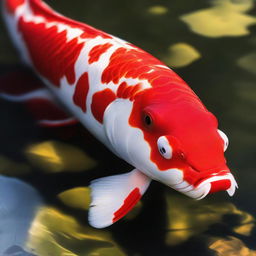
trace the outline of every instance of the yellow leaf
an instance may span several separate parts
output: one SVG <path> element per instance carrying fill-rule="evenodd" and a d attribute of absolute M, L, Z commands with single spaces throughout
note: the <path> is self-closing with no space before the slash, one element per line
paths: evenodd
<path fill-rule="evenodd" d="M 178 44 L 171 45 L 168 49 L 168 55 L 162 59 L 168 65 L 172 67 L 183 67 L 188 65 L 202 57 L 201 56 L 200 53 L 192 46 L 186 43 L 176 43 Z"/>
<path fill-rule="evenodd" d="M 84 210 L 88 210 L 90 202 L 90 191 L 89 187 L 79 187 L 71 189 L 70 189 L 63 192 L 58 195 L 58 198 L 65 204 L 70 207 Z"/>
<path fill-rule="evenodd" d="M 56 141 L 48 141 L 40 143 L 31 145 L 24 151 L 29 161 L 39 168 L 46 172 L 50 172 L 57 173 L 55 172 L 76 171 L 82 171 L 93 168 L 96 164 L 94 160 L 92 159 L 79 149 L 71 145 Z"/>
<path fill-rule="evenodd" d="M 230 236 L 229 239 L 219 239 L 214 242 L 211 244 L 210 244 L 209 248 L 217 252 L 216 256 L 256 256 L 256 251 L 252 250 L 251 250 L 245 246 L 243 242 L 237 238 Z"/>
<path fill-rule="evenodd" d="M 209 37 L 235 36 L 243 36 L 248 34 L 251 32 L 247 29 L 251 25 L 256 24 L 256 18 L 245 13 L 245 12 L 250 10 L 254 7 L 253 0 L 234 1 L 230 0 L 215 0 L 212 7 L 187 14 L 181 16 L 180 19 L 187 24 L 192 31 L 198 34 Z"/>
<path fill-rule="evenodd" d="M 148 8 L 148 11 L 147 9 L 148 13 L 155 15 L 162 15 L 167 13 L 168 12 L 168 8 L 164 6 L 158 5 L 154 6 L 150 6 L 152 7 Z"/>

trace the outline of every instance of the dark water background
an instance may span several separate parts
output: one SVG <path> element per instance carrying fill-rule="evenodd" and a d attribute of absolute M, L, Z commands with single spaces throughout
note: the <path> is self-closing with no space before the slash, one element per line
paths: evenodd
<path fill-rule="evenodd" d="M 156 182 L 151 185 L 142 201 L 128 217 L 109 228 L 102 230 L 95 230 L 87 225 L 88 185 L 90 180 L 107 175 L 129 171 L 131 167 L 110 153 L 79 126 L 68 128 L 40 128 L 34 122 L 30 114 L 23 105 L 0 101 L 1 132 L 0 137 L 0 173 L 4 175 L 0 177 L 0 254 L 9 249 L 9 255 L 14 255 L 15 251 L 26 250 L 19 255 L 27 255 L 26 251 L 38 255 L 89 255 L 93 256 L 118 255 L 146 256 L 155 255 L 202 256 L 256 255 L 256 132 L 256 5 L 254 1 L 246 0 L 221 0 L 217 1 L 193 0 L 176 0 L 168 1 L 138 0 L 120 1 L 116 0 L 70 1 L 66 0 L 56 1 L 46 1 L 57 10 L 65 15 L 84 22 L 131 42 L 156 56 L 168 64 L 191 86 L 207 107 L 211 111 L 218 117 L 220 127 L 229 137 L 230 145 L 226 153 L 228 164 L 239 184 L 239 189 L 232 198 L 222 191 L 198 202 L 184 196 Z M 22 68 L 1 21 L 0 26 L 0 74 L 3 75 Z"/>

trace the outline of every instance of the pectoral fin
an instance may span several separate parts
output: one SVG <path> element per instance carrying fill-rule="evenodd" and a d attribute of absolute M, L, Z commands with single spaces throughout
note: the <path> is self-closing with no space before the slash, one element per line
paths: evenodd
<path fill-rule="evenodd" d="M 89 221 L 90 225 L 96 228 L 103 228 L 108 226 L 112 224 L 120 219 L 128 213 L 136 204 L 140 199 L 147 189 L 150 183 L 151 179 L 136 169 L 128 173 L 101 178 L 96 180 L 92 181 L 90 186 L 91 190 L 91 196 L 92 200 L 89 211 Z"/>
<path fill-rule="evenodd" d="M 53 127 L 57 127 L 69 125 L 77 123 L 77 120 L 64 111 L 61 105 L 51 92 L 47 88 L 33 73 L 28 70 L 18 70 L 1 77 L 0 78 L 0 98 L 10 101 L 15 102 L 23 102 L 28 108 L 28 109 L 41 126 Z"/>

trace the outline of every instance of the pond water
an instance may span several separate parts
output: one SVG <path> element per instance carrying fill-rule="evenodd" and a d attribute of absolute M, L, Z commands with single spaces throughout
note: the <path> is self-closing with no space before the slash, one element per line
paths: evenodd
<path fill-rule="evenodd" d="M 101 256 L 110 255 L 149 256 L 182 255 L 211 256 L 256 255 L 256 145 L 256 3 L 252 0 L 217 0 L 213 1 L 197 0 L 177 0 L 169 1 L 139 0 L 120 1 L 116 0 L 100 1 L 69 0 L 55 1 L 46 1 L 57 10 L 67 16 L 86 23 L 131 42 L 154 55 L 170 66 L 191 86 L 207 107 L 211 111 L 218 117 L 220 128 L 228 135 L 230 144 L 226 154 L 229 166 L 238 182 L 239 188 L 231 199 L 224 191 L 210 195 L 201 201 L 194 201 L 154 181 L 142 200 L 129 215 L 109 228 L 98 230 L 88 226 L 87 215 L 89 200 L 89 182 L 95 178 L 129 171 L 131 167 L 116 157 L 93 138 L 79 125 L 66 128 L 43 128 L 36 125 L 31 115 L 23 105 L 0 100 L 1 131 L 0 136 L 0 234 L 0 254 L 11 255 L 80 255 Z M 0 76 L 23 68 L 13 48 L 1 20 L 0 27 Z"/>

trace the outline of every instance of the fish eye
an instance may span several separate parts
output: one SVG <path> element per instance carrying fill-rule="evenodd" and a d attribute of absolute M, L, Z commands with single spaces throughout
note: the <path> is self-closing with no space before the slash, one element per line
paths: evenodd
<path fill-rule="evenodd" d="M 151 126 L 153 122 L 152 123 L 152 119 L 147 113 L 144 117 L 144 124 L 147 126 Z"/>
<path fill-rule="evenodd" d="M 224 143 L 224 153 L 228 147 L 229 143 L 228 137 L 227 137 L 225 133 L 218 129 L 218 132 L 222 139 L 223 139 Z"/>
<path fill-rule="evenodd" d="M 163 157 L 167 159 L 171 159 L 172 157 L 173 150 L 172 149 L 171 145 L 170 145 L 168 140 L 167 140 L 166 136 L 163 136 L 159 137 L 159 138 L 157 142 L 158 149 L 160 153 Z"/>

